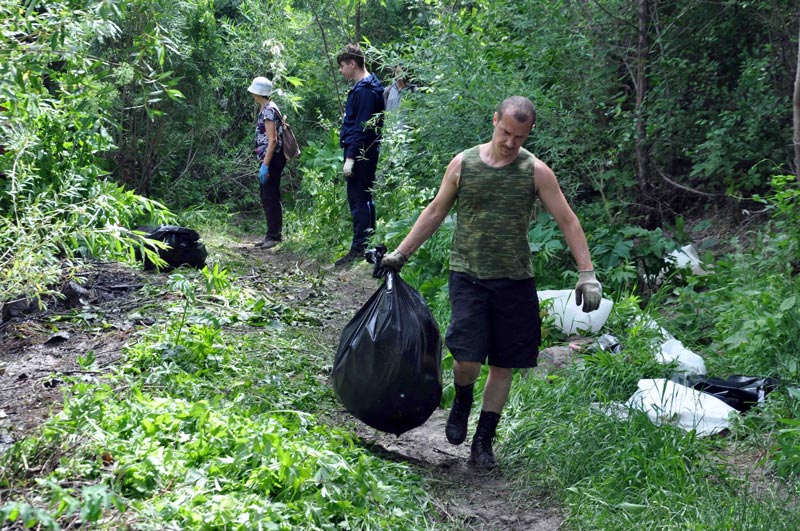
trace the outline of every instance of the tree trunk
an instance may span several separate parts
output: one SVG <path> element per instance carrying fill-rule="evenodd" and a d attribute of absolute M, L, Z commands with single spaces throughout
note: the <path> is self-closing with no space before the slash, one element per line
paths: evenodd
<path fill-rule="evenodd" d="M 337 73 L 337 66 L 333 65 L 332 52 L 328 44 L 325 29 L 319 16 L 318 12 L 314 3 L 310 3 L 309 6 L 312 12 L 314 18 L 320 30 L 320 33 L 331 74 L 334 87 L 334 93 L 336 93 L 339 110 L 339 116 L 342 116 L 344 112 L 344 108 L 338 88 Z"/>
<path fill-rule="evenodd" d="M 798 51 L 796 73 L 793 98 L 793 132 L 795 173 L 798 181 L 800 181 L 800 37 L 798 40 Z"/>
<path fill-rule="evenodd" d="M 650 180 L 649 169 L 649 156 L 647 143 L 646 116 L 644 102 L 648 89 L 648 80 L 646 72 L 648 49 L 648 27 L 649 19 L 648 0 L 638 0 L 637 7 L 638 31 L 636 81 L 636 129 L 637 133 L 635 146 L 639 189 L 641 200 L 646 202 Z"/>
<path fill-rule="evenodd" d="M 362 3 L 363 2 L 359 1 L 356 6 L 355 21 L 355 42 L 360 43 L 362 37 L 361 28 L 361 11 Z"/>

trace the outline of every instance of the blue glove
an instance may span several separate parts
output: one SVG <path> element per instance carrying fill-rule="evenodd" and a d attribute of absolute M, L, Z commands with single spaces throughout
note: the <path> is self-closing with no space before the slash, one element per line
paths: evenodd
<path fill-rule="evenodd" d="M 258 176 L 258 180 L 260 184 L 266 184 L 268 177 L 268 166 L 266 165 L 262 162 L 261 166 L 260 167 Z"/>

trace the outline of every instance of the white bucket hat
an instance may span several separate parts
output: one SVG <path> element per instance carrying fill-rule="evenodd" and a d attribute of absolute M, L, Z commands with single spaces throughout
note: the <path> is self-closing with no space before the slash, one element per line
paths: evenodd
<path fill-rule="evenodd" d="M 259 77 L 254 78 L 251 84 L 248 89 L 248 92 L 265 97 L 269 97 L 271 94 L 273 89 L 271 81 L 265 77 Z"/>

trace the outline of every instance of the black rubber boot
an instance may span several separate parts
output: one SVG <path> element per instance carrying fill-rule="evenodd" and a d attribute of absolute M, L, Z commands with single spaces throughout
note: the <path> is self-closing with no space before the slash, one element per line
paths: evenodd
<path fill-rule="evenodd" d="M 492 469 L 497 466 L 497 462 L 494 456 L 492 446 L 492 442 L 495 436 L 498 423 L 500 419 L 500 414 L 486 411 L 481 411 L 478 425 L 472 441 L 471 449 L 470 464 L 482 469 Z"/>
<path fill-rule="evenodd" d="M 463 386 L 455 385 L 455 398 L 446 425 L 446 436 L 449 443 L 456 445 L 463 443 L 466 438 L 469 414 L 473 401 L 473 395 L 474 383 L 467 386 Z"/>

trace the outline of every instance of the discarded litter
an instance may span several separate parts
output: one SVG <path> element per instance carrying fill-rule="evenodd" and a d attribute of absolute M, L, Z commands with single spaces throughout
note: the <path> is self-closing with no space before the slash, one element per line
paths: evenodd
<path fill-rule="evenodd" d="M 441 339 L 437 323 L 421 295 L 392 271 L 387 271 L 385 281 L 344 328 L 334 363 L 332 378 L 335 393 L 347 410 L 364 423 L 378 430 L 399 435 L 423 424 L 438 406 L 442 397 Z"/>
<path fill-rule="evenodd" d="M 660 346 L 660 352 L 656 355 L 656 359 L 663 364 L 677 363 L 677 367 L 675 371 L 678 375 L 706 375 L 706 368 L 703 358 L 688 349 L 678 339 L 669 339 Z"/>
<path fill-rule="evenodd" d="M 672 251 L 669 255 L 669 259 L 674 263 L 677 268 L 689 268 L 693 274 L 700 276 L 709 274 L 708 272 L 702 268 L 700 259 L 694 244 L 688 244 L 677 250 Z"/>
<path fill-rule="evenodd" d="M 655 329 L 660 337 L 653 342 L 656 360 L 666 365 L 677 365 L 670 379 L 639 379 L 637 390 L 626 403 L 616 403 L 594 406 L 608 415 L 621 420 L 626 420 L 632 410 L 644 411 L 653 423 L 674 425 L 687 431 L 693 430 L 701 437 L 716 434 L 728 428 L 732 417 L 764 402 L 766 395 L 777 388 L 779 381 L 773 378 L 745 376 L 730 376 L 726 379 L 707 377 L 704 359 L 687 348 L 652 318 L 646 315 L 637 315 L 632 325 Z M 597 349 L 618 353 L 622 348 L 617 338 L 607 333 L 597 338 Z"/>
<path fill-rule="evenodd" d="M 779 383 L 777 379 L 746 376 L 732 375 L 725 379 L 700 376 L 688 376 L 688 384 L 695 389 L 714 396 L 741 412 L 746 412 L 756 405 L 764 402 L 767 394 L 776 389 Z"/>
<path fill-rule="evenodd" d="M 145 228 L 147 238 L 163 242 L 171 247 L 167 249 L 157 249 L 159 256 L 168 264 L 158 270 L 169 271 L 184 264 L 201 270 L 205 265 L 208 252 L 201 241 L 199 233 L 193 229 L 178 226 L 162 225 L 154 229 Z M 155 265 L 147 256 L 143 256 L 140 250 L 136 248 L 136 259 L 143 261 L 145 270 L 158 269 Z"/>
<path fill-rule="evenodd" d="M 614 336 L 609 334 L 602 334 L 597 340 L 597 346 L 600 350 L 615 353 L 621 352 L 622 348 L 620 344 L 618 339 Z"/>
<path fill-rule="evenodd" d="M 717 434 L 730 427 L 730 417 L 738 414 L 737 410 L 714 396 L 666 379 L 643 379 L 638 381 L 638 389 L 625 404 L 628 411 L 632 410 L 643 411 L 655 425 L 672 425 L 687 431 L 694 431 L 701 437 Z M 617 414 L 624 410 L 617 408 Z"/>
<path fill-rule="evenodd" d="M 672 378 L 680 383 L 686 383 L 686 378 L 690 375 L 706 375 L 705 363 L 702 357 L 685 347 L 683 343 L 662 327 L 651 317 L 647 315 L 638 315 L 633 321 L 633 325 L 656 330 L 659 334 L 659 338 L 652 344 L 656 352 L 655 357 L 658 362 L 668 365 L 673 363 L 677 365 Z"/>
<path fill-rule="evenodd" d="M 555 326 L 566 334 L 574 334 L 580 331 L 589 331 L 593 333 L 599 332 L 609 317 L 613 304 L 611 300 L 603 298 L 597 310 L 586 314 L 575 302 L 575 290 L 543 290 L 538 292 L 538 296 L 540 303 L 544 301 L 552 301 L 550 312 L 554 318 Z"/>

